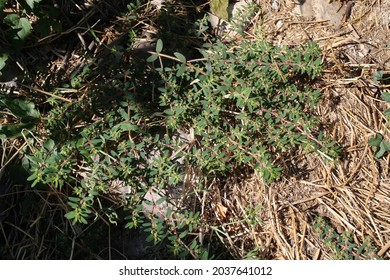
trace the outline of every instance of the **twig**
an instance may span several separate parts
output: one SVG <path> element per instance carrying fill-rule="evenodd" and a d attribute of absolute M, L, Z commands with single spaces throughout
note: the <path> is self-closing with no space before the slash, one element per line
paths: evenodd
<path fill-rule="evenodd" d="M 22 84 L 20 85 L 22 86 L 33 91 L 34 91 L 50 96 L 70 103 L 71 102 L 73 101 L 70 99 L 65 98 L 54 94 L 37 88 Z"/>

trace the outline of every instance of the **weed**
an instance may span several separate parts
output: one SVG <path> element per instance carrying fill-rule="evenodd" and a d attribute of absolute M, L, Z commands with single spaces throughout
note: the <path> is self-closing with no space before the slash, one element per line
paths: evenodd
<path fill-rule="evenodd" d="M 320 238 L 324 240 L 327 247 L 332 253 L 334 259 L 339 260 L 356 260 L 379 259 L 376 253 L 378 251 L 369 236 L 365 239 L 361 245 L 356 244 L 356 242 L 352 239 L 352 235 L 348 232 L 344 231 L 341 233 L 337 233 L 334 228 L 327 223 L 323 218 L 317 217 L 314 224 L 314 227 Z"/>
<path fill-rule="evenodd" d="M 390 152 L 390 143 L 385 139 L 384 138 L 382 134 L 378 133 L 376 133 L 376 135 L 372 138 L 368 142 L 370 146 L 375 148 L 376 150 L 374 156 L 378 159 L 382 157 L 387 153 Z M 390 92 L 383 92 L 382 95 L 383 100 L 387 102 L 388 103 L 390 103 Z M 384 113 L 388 120 L 389 122 L 390 116 L 390 109 L 386 109 Z"/>
<path fill-rule="evenodd" d="M 292 150 L 298 146 L 310 151 L 318 150 L 333 156 L 337 156 L 337 148 L 334 142 L 327 142 L 319 132 L 318 138 L 314 136 L 318 121 L 312 110 L 320 99 L 320 91 L 312 89 L 313 80 L 321 73 L 321 57 L 318 47 L 311 42 L 300 48 L 280 48 L 267 43 L 260 37 L 250 41 L 244 41 L 234 48 L 220 42 L 202 51 L 203 58 L 192 62 L 188 60 L 181 54 L 176 52 L 173 57 L 162 54 L 162 42 L 158 40 L 156 52 L 149 57 L 149 62 L 156 61 L 159 57 L 169 58 L 179 63 L 174 67 L 165 67 L 161 59 L 158 70 L 165 83 L 160 88 L 160 105 L 164 110 L 167 128 L 172 131 L 179 129 L 194 130 L 194 139 L 178 156 L 185 158 L 188 163 L 198 166 L 208 176 L 225 176 L 235 170 L 249 169 L 261 173 L 267 182 L 277 179 L 283 170 L 277 166 L 277 156 Z"/>

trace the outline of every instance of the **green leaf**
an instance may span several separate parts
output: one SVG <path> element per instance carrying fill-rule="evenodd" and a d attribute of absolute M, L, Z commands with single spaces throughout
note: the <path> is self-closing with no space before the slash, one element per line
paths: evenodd
<path fill-rule="evenodd" d="M 163 196 L 157 200 L 156 203 L 158 205 L 162 204 L 163 203 L 167 200 L 167 197 L 165 196 Z"/>
<path fill-rule="evenodd" d="M 159 53 L 161 52 L 163 47 L 163 43 L 161 39 L 158 39 L 157 43 L 156 44 L 156 52 Z"/>
<path fill-rule="evenodd" d="M 78 217 L 80 218 L 80 222 L 84 224 L 88 224 L 87 220 L 83 217 L 82 216 Z"/>
<path fill-rule="evenodd" d="M 180 234 L 179 237 L 181 239 L 182 239 L 188 235 L 188 230 L 186 230 Z"/>
<path fill-rule="evenodd" d="M 121 130 L 124 131 L 135 131 L 139 130 L 139 127 L 136 125 L 134 125 L 130 123 L 126 122 L 122 122 L 120 125 Z"/>
<path fill-rule="evenodd" d="M 367 247 L 367 242 L 366 241 L 364 242 L 363 243 L 358 249 L 357 252 L 358 255 L 361 255 L 366 247 Z"/>
<path fill-rule="evenodd" d="M 79 202 L 80 200 L 80 198 L 78 197 L 69 197 L 68 199 L 71 201 L 75 202 Z"/>
<path fill-rule="evenodd" d="M 174 52 L 175 57 L 179 59 L 180 62 L 185 63 L 186 63 L 186 59 L 184 55 L 178 52 Z"/>
<path fill-rule="evenodd" d="M 34 5 L 37 3 L 41 2 L 43 0 L 25 0 L 27 4 L 28 4 L 31 9 L 34 9 Z"/>
<path fill-rule="evenodd" d="M 180 77 L 186 72 L 187 68 L 185 64 L 181 64 L 176 74 L 177 77 Z"/>
<path fill-rule="evenodd" d="M 17 31 L 17 32 L 13 37 L 13 39 L 19 40 L 25 40 L 27 37 L 31 32 L 32 27 L 29 20 L 26 18 L 20 18 L 18 15 L 14 14 L 8 14 L 4 19 L 4 23 L 8 24 L 11 28 Z"/>
<path fill-rule="evenodd" d="M 388 152 L 390 152 L 390 142 L 386 141 L 382 141 L 381 143 L 381 147 L 382 145 L 384 149 Z"/>
<path fill-rule="evenodd" d="M 159 54 L 153 54 L 147 58 L 147 62 L 154 62 L 156 59 L 157 61 L 158 55 Z"/>
<path fill-rule="evenodd" d="M 385 116 L 390 117 L 390 109 L 387 109 L 384 113 Z"/>
<path fill-rule="evenodd" d="M 76 203 L 74 203 L 69 201 L 66 203 L 74 209 L 78 208 L 80 206 Z"/>
<path fill-rule="evenodd" d="M 210 8 L 213 14 L 222 19 L 228 21 L 228 10 L 229 0 L 211 0 L 210 3 Z"/>
<path fill-rule="evenodd" d="M 37 174 L 35 171 L 34 173 L 30 175 L 27 179 L 27 181 L 31 181 L 36 179 L 37 178 Z"/>
<path fill-rule="evenodd" d="M 29 102 L 19 99 L 7 99 L 5 98 L 0 100 L 0 104 L 2 104 L 7 108 L 16 116 L 20 118 L 21 118 L 21 122 L 25 122 L 25 123 L 29 122 L 34 121 L 40 118 L 40 114 L 38 110 L 35 109 L 35 104 L 31 102 Z"/>
<path fill-rule="evenodd" d="M 382 80 L 383 78 L 383 71 L 376 71 L 373 75 L 373 79 L 376 84 L 377 82 Z"/>
<path fill-rule="evenodd" d="M 17 26 L 20 18 L 17 14 L 8 14 L 8 15 L 4 17 L 3 22 L 11 27 L 13 27 Z"/>
<path fill-rule="evenodd" d="M 2 55 L 1 53 L 0 60 L 0 71 L 6 66 L 6 62 L 8 59 L 8 55 L 7 53 L 3 53 Z M 1 73 L 0 75 L 1 77 Z"/>
<path fill-rule="evenodd" d="M 198 246 L 196 245 L 198 245 L 196 240 L 193 240 L 190 246 L 190 249 L 193 250 Z"/>
<path fill-rule="evenodd" d="M 378 159 L 380 158 L 385 154 L 386 150 L 382 144 L 381 142 L 381 144 L 378 151 L 374 154 L 374 157 Z"/>
<path fill-rule="evenodd" d="M 383 140 L 383 136 L 380 134 L 378 133 L 374 136 L 376 137 L 371 138 L 368 142 L 368 144 L 372 147 L 378 147 L 382 141 Z"/>
<path fill-rule="evenodd" d="M 381 95 L 382 99 L 387 102 L 390 103 L 390 92 L 383 92 Z"/>
<path fill-rule="evenodd" d="M 48 152 L 49 150 L 49 152 L 53 150 L 55 146 L 55 142 L 52 139 L 48 139 L 48 140 L 44 142 L 43 146 Z"/>
<path fill-rule="evenodd" d="M 128 121 L 130 117 L 129 116 L 127 112 L 122 108 L 121 107 L 118 111 L 123 119 L 127 121 Z"/>
<path fill-rule="evenodd" d="M 13 124 L 1 125 L 0 123 L 0 139 L 5 139 L 16 138 L 20 136 L 21 136 L 22 132 L 24 129 L 31 130 L 34 128 L 34 125 L 30 123 L 20 123 L 18 124 Z"/>
<path fill-rule="evenodd" d="M 208 252 L 206 251 L 204 251 L 201 256 L 200 259 L 203 260 L 208 260 Z"/>
<path fill-rule="evenodd" d="M 73 211 L 69 212 L 64 215 L 65 217 L 66 218 L 70 220 L 70 219 L 74 219 L 76 216 L 76 211 Z"/>

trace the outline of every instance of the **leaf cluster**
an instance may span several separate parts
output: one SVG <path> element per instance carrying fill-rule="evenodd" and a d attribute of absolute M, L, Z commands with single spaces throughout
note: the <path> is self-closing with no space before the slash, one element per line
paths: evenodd
<path fill-rule="evenodd" d="M 375 148 L 375 152 L 374 156 L 378 159 L 384 156 L 385 154 L 390 152 L 390 142 L 385 139 L 384 138 L 382 134 L 378 133 L 376 133 L 374 137 L 371 138 L 368 142 L 368 143 L 371 147 Z M 388 103 L 390 103 L 390 92 L 383 92 L 381 96 L 384 101 Z M 384 114 L 390 121 L 390 109 L 386 109 L 388 110 L 385 110 Z"/>
<path fill-rule="evenodd" d="M 0 97 L 0 109 L 5 113 L 5 115 L 12 116 L 12 120 L 11 120 L 6 124 L 0 124 L 0 139 L 19 137 L 25 129 L 30 130 L 34 129 L 35 125 L 39 121 L 40 117 L 39 111 L 35 108 L 35 104 L 31 102 L 20 99 L 13 99 L 5 97 Z"/>
<path fill-rule="evenodd" d="M 317 137 L 313 135 L 317 128 L 318 120 L 313 111 L 320 98 L 320 92 L 312 89 L 315 80 L 322 70 L 320 50 L 313 42 L 303 46 L 291 48 L 274 46 L 259 38 L 249 41 L 244 41 L 233 48 L 221 42 L 217 43 L 202 51 L 203 58 L 192 62 L 186 61 L 183 56 L 176 53 L 172 59 L 180 62 L 174 67 L 166 67 L 162 64 L 159 70 L 162 78 L 166 82 L 160 88 L 160 106 L 165 108 L 167 129 L 194 129 L 195 139 L 181 155 L 190 163 L 199 166 L 204 173 L 213 176 L 226 175 L 234 170 L 247 169 L 261 173 L 265 180 L 269 182 L 279 177 L 282 169 L 276 165 L 277 157 L 287 153 L 298 147 L 305 148 L 309 151 L 320 150 L 333 155 L 337 154 L 335 143 L 325 141 L 321 134 Z M 162 42 L 157 42 L 156 53 L 152 54 L 149 61 L 153 61 L 161 56 Z"/>
<path fill-rule="evenodd" d="M 324 218 L 320 217 L 316 217 L 314 227 L 316 231 L 319 236 L 325 243 L 328 248 L 332 253 L 334 259 L 339 260 L 367 260 L 380 259 L 377 254 L 378 250 L 375 246 L 372 241 L 369 237 L 365 238 L 365 239 L 361 245 L 356 244 L 356 243 L 353 239 L 351 234 L 346 231 L 344 231 L 341 233 L 336 232 L 334 228 L 326 222 Z"/>

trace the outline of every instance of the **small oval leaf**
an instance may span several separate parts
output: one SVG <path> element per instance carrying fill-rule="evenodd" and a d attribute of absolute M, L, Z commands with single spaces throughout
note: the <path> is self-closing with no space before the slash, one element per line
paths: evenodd
<path fill-rule="evenodd" d="M 179 237 L 181 239 L 182 239 L 188 235 L 188 231 L 186 230 L 180 234 Z"/>
<path fill-rule="evenodd" d="M 186 59 L 184 55 L 178 52 L 174 52 L 175 57 L 179 59 L 180 62 L 185 63 L 186 63 Z"/>
<path fill-rule="evenodd" d="M 70 211 L 72 212 L 67 212 L 69 213 L 65 214 L 65 216 L 67 219 L 71 219 L 75 218 L 76 214 L 76 212 L 74 211 Z"/>
<path fill-rule="evenodd" d="M 147 62 L 154 62 L 156 59 L 157 61 L 158 55 L 159 54 L 152 54 L 151 56 L 147 58 Z"/>
<path fill-rule="evenodd" d="M 390 103 L 390 92 L 383 92 L 381 95 L 382 99 L 387 102 Z"/>
<path fill-rule="evenodd" d="M 181 65 L 178 70 L 176 74 L 177 77 L 180 77 L 186 72 L 187 68 L 185 64 L 181 64 Z"/>
<path fill-rule="evenodd" d="M 156 44 L 156 52 L 159 53 L 161 52 L 163 47 L 163 43 L 161 39 L 158 39 L 157 43 Z"/>
<path fill-rule="evenodd" d="M 158 205 L 162 204 L 163 203 L 167 200 L 167 197 L 165 196 L 163 196 L 157 200 L 156 203 Z"/>

